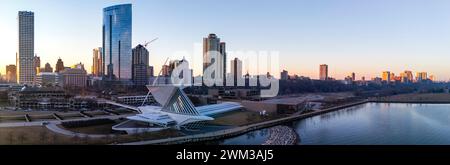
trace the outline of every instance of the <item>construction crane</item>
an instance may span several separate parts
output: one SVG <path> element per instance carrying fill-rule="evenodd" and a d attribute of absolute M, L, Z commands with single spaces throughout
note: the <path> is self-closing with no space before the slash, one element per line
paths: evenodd
<path fill-rule="evenodd" d="M 146 42 L 144 45 L 144 46 L 146 49 L 148 45 L 153 42 L 159 39 L 160 38 L 156 38 L 150 41 L 151 42 Z"/>

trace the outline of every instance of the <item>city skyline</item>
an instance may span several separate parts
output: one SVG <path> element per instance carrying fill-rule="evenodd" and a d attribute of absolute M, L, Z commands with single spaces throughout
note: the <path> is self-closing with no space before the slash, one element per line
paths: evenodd
<path fill-rule="evenodd" d="M 291 74 L 296 74 L 318 79 L 317 65 L 324 63 L 330 65 L 329 75 L 341 80 L 354 71 L 360 77 L 372 78 L 380 76 L 380 72 L 386 70 L 397 73 L 407 70 L 418 72 L 426 71 L 436 76 L 440 80 L 450 79 L 449 67 L 445 61 L 450 61 L 450 28 L 448 2 L 440 1 L 424 2 L 420 1 L 344 2 L 339 3 L 328 1 L 319 2 L 295 1 L 276 2 L 264 1 L 254 1 L 225 3 L 223 7 L 234 10 L 216 14 L 220 21 L 211 19 L 203 13 L 210 13 L 214 10 L 206 7 L 219 1 L 205 1 L 205 3 L 176 5 L 182 1 L 175 1 L 169 4 L 162 1 L 53 1 L 31 1 L 23 0 L 4 4 L 0 8 L 0 32 L 3 37 L 0 42 L 0 53 L 4 59 L 0 62 L 0 66 L 4 66 L 15 63 L 15 54 L 17 50 L 17 11 L 31 11 L 35 13 L 35 53 L 41 57 L 42 64 L 49 62 L 54 67 L 57 57 L 61 57 L 66 64 L 70 65 L 81 62 L 90 67 L 92 63 L 92 48 L 102 47 L 102 9 L 109 6 L 128 3 L 133 4 L 133 36 L 132 47 L 157 37 L 161 38 L 149 48 L 150 64 L 158 71 L 166 58 L 178 51 L 191 52 L 195 43 L 201 44 L 203 36 L 213 32 L 227 43 L 228 50 L 271 50 L 280 51 L 281 69 L 286 69 Z M 195 76 L 201 71 L 201 66 L 194 66 Z M 3 75 L 7 72 L 1 67 L 0 71 Z M 349 7 L 357 9 L 352 11 L 345 10 Z M 278 14 L 268 14 L 267 11 L 273 11 Z M 226 57 L 231 60 L 236 57 Z M 273 22 L 269 26 L 266 22 Z M 372 58 L 369 62 L 366 57 Z M 277 76 L 280 73 L 271 73 Z M 81 8 L 83 13 L 78 12 Z M 248 9 L 251 5 L 253 9 Z"/>

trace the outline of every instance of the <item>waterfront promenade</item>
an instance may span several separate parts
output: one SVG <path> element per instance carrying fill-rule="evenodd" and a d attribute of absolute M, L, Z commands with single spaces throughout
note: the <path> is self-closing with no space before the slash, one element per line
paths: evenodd
<path fill-rule="evenodd" d="M 48 124 L 55 124 L 57 125 L 62 123 L 63 122 L 83 121 L 86 121 L 100 119 L 109 119 L 114 120 L 122 118 L 125 118 L 133 114 L 125 114 L 123 115 L 107 116 L 103 116 L 88 118 L 75 119 L 59 120 L 44 121 L 26 122 L 20 122 L 4 123 L 0 123 L 0 128 L 3 127 L 23 127 L 36 126 L 40 126 Z"/>
<path fill-rule="evenodd" d="M 282 118 L 244 126 L 237 127 L 229 129 L 199 134 L 171 138 L 154 140 L 124 143 L 118 145 L 147 145 L 170 144 L 178 144 L 199 142 L 212 140 L 216 140 L 239 135 L 252 131 L 277 125 L 284 123 L 306 118 L 330 112 L 357 105 L 363 104 L 368 102 L 368 100 L 364 100 L 362 101 L 356 102 L 334 107 L 321 110 L 317 110 L 309 113 L 303 114 L 298 114 L 291 116 Z"/>

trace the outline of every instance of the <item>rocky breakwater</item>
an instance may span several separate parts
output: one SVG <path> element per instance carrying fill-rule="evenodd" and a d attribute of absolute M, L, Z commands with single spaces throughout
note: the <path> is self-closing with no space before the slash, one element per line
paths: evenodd
<path fill-rule="evenodd" d="M 297 133 L 291 128 L 287 126 L 277 126 L 269 128 L 269 135 L 268 139 L 261 145 L 292 145 L 296 144 L 299 138 L 298 137 Z"/>

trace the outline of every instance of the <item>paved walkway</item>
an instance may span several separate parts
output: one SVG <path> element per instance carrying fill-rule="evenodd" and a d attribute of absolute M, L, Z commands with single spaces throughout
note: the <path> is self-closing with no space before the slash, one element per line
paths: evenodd
<path fill-rule="evenodd" d="M 108 119 L 115 120 L 120 118 L 124 118 L 135 114 L 125 114 L 123 115 L 107 116 L 103 116 L 88 118 L 73 119 L 63 120 L 62 121 L 58 120 L 44 121 L 26 122 L 22 122 L 4 123 L 0 123 L 0 128 L 3 127 L 20 127 L 37 126 L 41 126 L 45 124 L 43 123 L 52 124 L 61 124 L 61 122 L 80 121 L 86 121 L 98 119 Z"/>
<path fill-rule="evenodd" d="M 90 134 L 78 133 L 70 131 L 69 130 L 58 127 L 56 124 L 50 124 L 46 125 L 46 128 L 56 133 L 57 133 L 72 137 L 78 136 L 79 137 L 99 138 L 110 137 L 115 135 L 110 134 L 106 135 Z"/>

